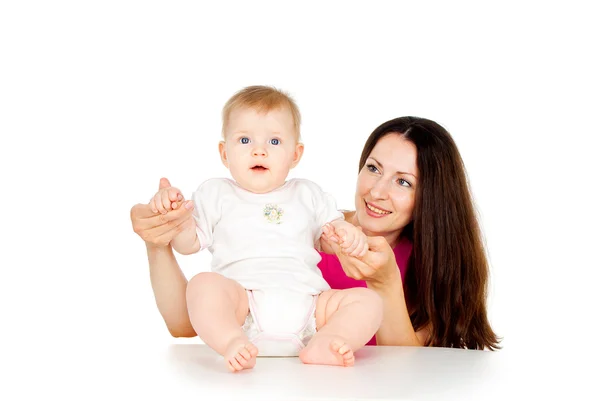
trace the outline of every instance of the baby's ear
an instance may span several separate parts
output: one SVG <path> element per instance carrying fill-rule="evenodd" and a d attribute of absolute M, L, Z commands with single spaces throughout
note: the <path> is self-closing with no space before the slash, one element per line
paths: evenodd
<path fill-rule="evenodd" d="M 294 154 L 294 156 L 291 168 L 294 168 L 300 161 L 302 157 L 304 149 L 304 145 L 301 143 L 297 143 L 296 146 Z"/>
<path fill-rule="evenodd" d="M 224 141 L 220 141 L 219 144 L 219 153 L 221 157 L 222 162 L 226 168 L 229 168 L 228 163 L 226 149 L 225 143 Z"/>

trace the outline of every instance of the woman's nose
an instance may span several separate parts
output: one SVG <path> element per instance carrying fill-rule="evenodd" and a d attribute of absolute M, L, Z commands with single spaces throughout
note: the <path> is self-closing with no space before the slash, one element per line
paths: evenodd
<path fill-rule="evenodd" d="M 373 186 L 370 191 L 371 196 L 375 199 L 387 199 L 387 198 L 389 194 L 389 183 L 382 179 L 379 179 Z"/>

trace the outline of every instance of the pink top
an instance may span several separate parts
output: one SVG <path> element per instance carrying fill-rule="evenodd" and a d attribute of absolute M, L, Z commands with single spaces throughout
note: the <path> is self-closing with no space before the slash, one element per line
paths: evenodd
<path fill-rule="evenodd" d="M 336 255 L 332 254 L 328 254 L 320 252 L 322 259 L 318 265 L 325 279 L 332 289 L 345 289 L 359 287 L 366 287 L 366 281 L 356 280 L 346 276 Z M 393 250 L 397 264 L 399 268 L 403 282 L 404 282 L 408 259 L 412 248 L 412 244 L 408 239 L 402 238 Z M 366 345 L 376 345 L 375 336 Z"/>

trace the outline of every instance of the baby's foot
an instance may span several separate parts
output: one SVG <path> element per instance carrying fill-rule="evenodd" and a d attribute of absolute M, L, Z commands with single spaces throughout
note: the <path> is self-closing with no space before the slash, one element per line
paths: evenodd
<path fill-rule="evenodd" d="M 302 362 L 308 364 L 332 365 L 349 367 L 354 365 L 355 358 L 351 348 L 344 340 L 339 337 L 333 336 L 320 336 L 316 335 L 300 353 L 299 356 Z"/>
<path fill-rule="evenodd" d="M 235 372 L 245 369 L 250 369 L 254 367 L 256 362 L 256 357 L 258 353 L 258 349 L 253 344 L 242 338 L 237 338 L 231 341 L 225 352 L 224 357 L 226 365 L 230 371 Z"/>
<path fill-rule="evenodd" d="M 350 367 L 354 365 L 355 358 L 352 350 L 349 345 L 342 341 L 338 340 L 333 340 L 330 344 L 330 349 L 337 355 L 341 355 L 342 359 L 342 366 Z"/>

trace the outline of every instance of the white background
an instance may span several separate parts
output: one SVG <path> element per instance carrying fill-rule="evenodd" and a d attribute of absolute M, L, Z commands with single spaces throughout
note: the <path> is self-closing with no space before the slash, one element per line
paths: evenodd
<path fill-rule="evenodd" d="M 597 15 L 588 3 L 459 3 L 399 2 L 257 3 L 251 4 L 147 1 L 37 2 L 19 1 L 0 5 L 0 159 L 2 224 L 0 293 L 2 365 L 13 373 L 11 382 L 36 387 L 30 372 L 60 372 L 64 367 L 90 369 L 107 362 L 107 352 L 126 352 L 133 344 L 159 348 L 174 342 L 196 341 L 171 339 L 154 304 L 143 243 L 132 231 L 128 213 L 133 204 L 147 201 L 156 191 L 159 178 L 165 176 L 188 195 L 207 177 L 228 175 L 217 156 L 221 107 L 232 94 L 245 85 L 271 84 L 289 92 L 298 102 L 303 118 L 304 159 L 291 176 L 310 178 L 335 195 L 341 208 L 352 208 L 357 165 L 364 140 L 377 125 L 397 116 L 414 115 L 433 119 L 449 129 L 462 153 L 486 239 L 491 265 L 489 316 L 494 330 L 504 338 L 502 351 L 541 362 L 528 373 L 538 376 L 559 368 L 570 381 L 590 374 L 577 368 L 598 341 L 598 194 L 599 77 Z M 208 269 L 210 254 L 178 257 L 187 277 Z"/>

